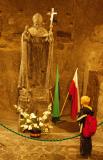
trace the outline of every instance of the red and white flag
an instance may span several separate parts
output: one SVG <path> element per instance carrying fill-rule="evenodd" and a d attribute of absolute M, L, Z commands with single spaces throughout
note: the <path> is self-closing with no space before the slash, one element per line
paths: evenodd
<path fill-rule="evenodd" d="M 70 85 L 69 92 L 68 94 L 71 96 L 72 96 L 72 104 L 71 115 L 72 119 L 76 119 L 77 115 L 77 114 L 80 110 L 80 104 L 79 97 L 79 93 L 78 78 L 78 73 L 77 75 L 78 68 L 77 68 L 74 75 L 73 79 Z"/>

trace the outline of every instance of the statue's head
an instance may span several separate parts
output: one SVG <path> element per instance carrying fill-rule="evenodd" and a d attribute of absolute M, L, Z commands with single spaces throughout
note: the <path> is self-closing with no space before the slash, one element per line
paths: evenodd
<path fill-rule="evenodd" d="M 37 13 L 35 14 L 34 14 L 32 19 L 33 21 L 34 26 L 37 27 L 42 25 L 43 23 L 43 19 L 41 14 Z"/>

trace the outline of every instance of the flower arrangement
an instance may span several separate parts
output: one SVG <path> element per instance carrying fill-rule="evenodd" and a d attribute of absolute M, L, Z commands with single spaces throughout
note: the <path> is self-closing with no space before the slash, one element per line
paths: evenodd
<path fill-rule="evenodd" d="M 30 113 L 30 114 L 25 111 L 23 113 L 23 108 L 22 110 L 21 106 L 17 105 L 14 105 L 14 106 L 20 114 L 20 127 L 23 132 L 26 130 L 31 131 L 35 130 L 38 131 L 36 130 L 47 133 L 48 131 L 49 133 L 50 128 L 52 128 L 51 124 L 50 126 L 50 122 L 51 108 L 52 104 L 50 103 L 48 106 L 48 107 L 47 111 L 44 111 L 42 116 L 40 117 L 39 117 L 34 113 Z"/>

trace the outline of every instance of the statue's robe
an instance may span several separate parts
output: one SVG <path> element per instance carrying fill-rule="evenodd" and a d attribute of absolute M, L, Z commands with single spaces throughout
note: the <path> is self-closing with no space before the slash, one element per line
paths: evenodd
<path fill-rule="evenodd" d="M 23 88 L 29 88 L 27 87 L 33 88 L 37 86 L 39 86 L 44 87 L 46 82 L 46 75 L 48 59 L 49 46 L 48 37 L 48 33 L 46 29 L 42 27 L 41 27 L 37 29 L 33 27 L 32 27 L 27 30 L 29 31 L 24 31 L 24 33 L 22 35 L 21 45 L 22 47 L 21 63 L 20 70 L 20 74 L 18 87 Z"/>

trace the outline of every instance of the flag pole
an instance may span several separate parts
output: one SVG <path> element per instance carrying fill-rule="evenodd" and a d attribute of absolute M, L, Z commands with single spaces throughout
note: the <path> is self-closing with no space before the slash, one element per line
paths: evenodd
<path fill-rule="evenodd" d="M 54 87 L 50 87 L 52 88 L 49 88 L 49 91 L 51 98 L 53 104 L 53 97 L 51 89 Z"/>
<path fill-rule="evenodd" d="M 65 105 L 67 101 L 67 99 L 69 95 L 68 93 L 67 93 L 63 106 L 60 113 L 60 117 L 62 115 Z"/>
<path fill-rule="evenodd" d="M 50 93 L 52 102 L 53 104 L 53 96 L 51 90 Z"/>

